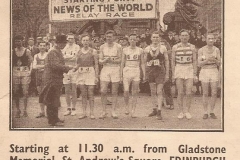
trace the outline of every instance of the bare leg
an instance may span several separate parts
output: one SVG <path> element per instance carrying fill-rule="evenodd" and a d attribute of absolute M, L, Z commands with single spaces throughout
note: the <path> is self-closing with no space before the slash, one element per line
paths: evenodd
<path fill-rule="evenodd" d="M 15 116 L 16 118 L 20 118 L 20 113 L 21 113 L 19 105 L 20 100 L 19 96 L 20 97 L 19 93 L 20 85 L 18 84 L 14 84 L 13 87 L 13 91 L 14 95 L 13 96 L 13 100 L 15 101 L 16 109 L 17 107 L 17 112 Z"/>
<path fill-rule="evenodd" d="M 163 98 L 163 84 L 157 84 L 157 96 L 158 106 L 158 110 L 161 110 L 162 106 Z"/>
<path fill-rule="evenodd" d="M 28 116 L 27 111 L 28 96 L 28 92 L 29 86 L 28 84 L 23 84 L 25 85 L 22 85 L 23 92 L 24 98 L 23 96 L 24 106 L 24 111 L 23 116 L 27 117 Z"/>
<path fill-rule="evenodd" d="M 129 91 L 130 81 L 125 80 L 123 81 L 124 85 L 123 83 L 124 89 L 124 95 L 125 109 L 125 114 L 128 115 L 129 113 L 129 100 L 130 96 L 129 95 Z"/>
<path fill-rule="evenodd" d="M 102 119 L 106 117 L 106 109 L 107 95 L 108 86 L 109 82 L 103 81 L 100 82 L 101 88 L 101 95 L 102 109 L 102 113 L 100 117 Z"/>
<path fill-rule="evenodd" d="M 70 98 L 71 92 L 71 84 L 66 84 L 64 85 L 65 89 L 65 95 L 67 106 L 67 110 L 65 114 L 64 115 L 66 116 L 71 114 L 71 96 Z"/>
<path fill-rule="evenodd" d="M 90 117 L 91 119 L 95 119 L 94 112 L 94 85 L 90 85 L 92 86 L 87 86 L 88 88 L 88 95 L 89 99 L 90 111 Z"/>
<path fill-rule="evenodd" d="M 156 103 L 157 105 L 156 98 L 157 100 L 156 95 L 157 92 L 156 85 L 155 83 L 149 83 L 151 93 L 151 97 L 152 101 L 153 111 L 147 116 L 151 117 L 157 115 L 157 110 Z"/>
<path fill-rule="evenodd" d="M 71 91 L 72 101 L 72 108 L 74 108 L 75 110 L 77 99 L 77 85 L 74 83 L 71 84 L 72 86 L 71 90 L 72 89 Z"/>
<path fill-rule="evenodd" d="M 185 79 L 186 91 L 186 102 L 187 112 L 189 112 L 191 107 L 192 97 L 192 93 L 193 83 L 193 79 L 187 79 L 186 81 Z"/>
<path fill-rule="evenodd" d="M 76 109 L 77 95 L 77 85 L 74 83 L 72 83 L 71 86 L 71 95 L 72 99 L 71 100 L 72 102 L 71 115 L 74 116 L 76 115 Z"/>
<path fill-rule="evenodd" d="M 150 87 L 152 100 L 152 104 L 153 108 L 156 108 L 157 101 L 155 100 L 157 100 L 156 95 L 157 97 L 156 92 L 157 94 L 157 88 L 155 83 L 149 83 Z"/>
<path fill-rule="evenodd" d="M 112 112 L 112 116 L 113 118 L 117 118 L 116 110 L 117 106 L 117 98 L 118 94 L 119 82 L 112 82 L 112 95 L 113 99 Z"/>
<path fill-rule="evenodd" d="M 209 83 L 207 82 L 202 82 L 202 86 L 203 96 L 203 102 L 204 114 L 206 114 L 207 116 L 208 112 L 208 89 Z"/>
<path fill-rule="evenodd" d="M 218 82 L 210 82 L 211 88 L 211 94 L 212 92 L 210 103 L 211 108 L 210 113 L 210 114 L 215 112 L 214 111 L 214 110 L 217 97 L 217 92 Z"/>
<path fill-rule="evenodd" d="M 163 84 L 157 84 L 157 97 L 158 103 L 157 118 L 158 120 L 162 120 L 161 111 L 163 100 Z"/>
<path fill-rule="evenodd" d="M 176 79 L 176 85 L 178 92 L 177 100 L 179 109 L 180 109 L 180 112 L 183 113 L 183 102 L 184 90 L 183 92 L 184 86 L 183 88 L 184 82 L 183 84 L 184 80 L 182 79 Z"/>
<path fill-rule="evenodd" d="M 132 102 L 132 109 L 131 114 L 132 118 L 135 118 L 136 117 L 135 112 L 137 102 L 137 98 L 139 90 L 139 83 L 141 82 L 137 81 L 133 81 L 132 84 L 132 97 L 133 95 Z"/>
<path fill-rule="evenodd" d="M 79 118 L 80 119 L 86 118 L 86 114 L 87 100 L 87 86 L 85 85 L 79 85 L 80 87 L 80 89 L 82 97 L 82 113 Z"/>

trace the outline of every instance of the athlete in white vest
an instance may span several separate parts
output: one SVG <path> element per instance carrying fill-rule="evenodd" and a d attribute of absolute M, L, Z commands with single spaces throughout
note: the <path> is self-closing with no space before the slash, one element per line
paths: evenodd
<path fill-rule="evenodd" d="M 191 119 L 192 117 L 190 113 L 190 110 L 192 98 L 192 94 L 193 80 L 197 81 L 197 75 L 196 77 L 197 71 L 196 50 L 194 45 L 188 43 L 189 39 L 189 32 L 186 30 L 181 30 L 180 32 L 180 36 L 181 42 L 173 46 L 172 53 L 172 76 L 173 81 L 176 81 L 176 85 L 178 90 L 178 95 L 177 99 L 180 110 L 178 117 L 180 119 L 184 118 L 186 116 L 187 119 Z M 186 105 L 187 109 L 184 114 L 183 102 L 184 94 L 184 86 L 185 84 L 186 92 Z"/>
<path fill-rule="evenodd" d="M 39 47 L 38 45 L 40 52 L 38 54 L 34 55 L 33 65 L 33 69 L 37 70 L 36 71 L 36 84 L 38 93 L 40 94 L 44 86 L 43 85 L 43 79 L 42 81 L 43 74 L 45 63 L 45 59 L 48 53 L 47 51 L 46 53 L 46 47 L 47 47 L 46 45 L 47 43 L 43 41 L 41 42 L 39 42 Z M 45 117 L 45 113 L 44 104 L 40 103 L 40 110 L 41 108 L 39 115 L 36 116 L 36 118 L 38 118 Z"/>
<path fill-rule="evenodd" d="M 199 78 L 202 84 L 203 96 L 203 102 L 204 112 L 203 119 L 207 119 L 209 115 L 208 114 L 208 103 L 210 106 L 210 118 L 216 119 L 217 118 L 215 114 L 214 115 L 214 110 L 217 97 L 217 91 L 219 79 L 219 72 L 218 67 L 220 67 L 220 52 L 218 48 L 213 45 L 214 43 L 215 38 L 213 34 L 208 34 L 207 37 L 207 45 L 198 50 L 198 64 L 201 69 L 200 73 Z M 209 84 L 211 88 L 211 97 L 209 101 L 208 99 L 208 94 Z"/>
<path fill-rule="evenodd" d="M 105 33 L 106 38 L 106 43 L 100 46 L 99 63 L 103 65 L 100 76 L 101 92 L 101 97 L 103 110 L 101 115 L 100 118 L 102 119 L 106 117 L 106 107 L 107 97 L 106 97 L 108 86 L 109 83 L 112 82 L 112 95 L 113 99 L 112 110 L 111 116 L 115 119 L 119 117 L 117 116 L 116 112 L 117 100 L 118 90 L 120 79 L 120 66 L 121 62 L 122 50 L 121 45 L 118 44 L 114 42 L 114 38 L 115 32 L 111 30 L 110 30 Z"/>
<path fill-rule="evenodd" d="M 72 70 L 71 69 L 68 73 L 64 73 L 63 83 L 65 88 L 65 92 L 67 105 L 67 110 L 64 114 L 65 116 L 70 115 L 74 116 L 75 114 L 76 116 L 76 107 L 75 109 L 77 99 L 77 95 L 76 88 L 77 88 L 76 83 L 77 73 Z M 67 65 L 71 67 L 77 66 L 76 65 L 76 56 L 80 48 L 79 45 L 75 44 L 74 34 L 69 33 L 67 37 L 68 43 L 62 51 L 65 63 Z M 72 102 L 72 107 L 71 105 Z"/>
<path fill-rule="evenodd" d="M 122 61 L 121 68 L 121 72 L 123 79 L 124 92 L 125 110 L 125 114 L 129 115 L 129 89 L 131 82 L 132 84 L 132 93 L 133 99 L 132 97 L 131 117 L 136 119 L 135 110 L 137 102 L 137 94 L 139 90 L 140 76 L 140 65 L 143 71 L 143 80 L 145 80 L 145 71 L 144 54 L 142 49 L 136 46 L 137 40 L 137 36 L 136 34 L 132 34 L 129 36 L 129 40 L 130 46 L 123 49 Z"/>

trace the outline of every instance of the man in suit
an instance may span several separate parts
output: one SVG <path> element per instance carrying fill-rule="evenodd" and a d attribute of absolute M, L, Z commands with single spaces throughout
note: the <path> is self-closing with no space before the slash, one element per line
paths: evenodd
<path fill-rule="evenodd" d="M 63 81 L 63 73 L 67 73 L 69 70 L 73 68 L 66 65 L 65 64 L 63 56 L 61 50 L 66 46 L 67 40 L 65 35 L 60 35 L 56 37 L 56 46 L 50 51 L 45 59 L 45 65 L 43 75 L 43 79 L 44 87 L 41 93 L 40 92 L 39 103 L 44 103 L 47 107 L 47 116 L 49 125 L 54 126 L 62 125 L 63 121 L 58 118 L 58 108 L 60 105 L 60 98 Z"/>

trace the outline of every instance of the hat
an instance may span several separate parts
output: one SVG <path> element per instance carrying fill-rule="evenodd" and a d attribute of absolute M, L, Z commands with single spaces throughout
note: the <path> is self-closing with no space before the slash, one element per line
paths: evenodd
<path fill-rule="evenodd" d="M 33 40 L 34 42 L 34 38 L 31 37 L 27 40 Z"/>
<path fill-rule="evenodd" d="M 24 39 L 23 36 L 19 35 L 18 35 L 14 37 L 14 40 L 23 40 Z"/>
<path fill-rule="evenodd" d="M 67 36 L 65 35 L 59 35 L 57 36 L 56 37 L 56 43 L 66 43 L 67 41 Z"/>

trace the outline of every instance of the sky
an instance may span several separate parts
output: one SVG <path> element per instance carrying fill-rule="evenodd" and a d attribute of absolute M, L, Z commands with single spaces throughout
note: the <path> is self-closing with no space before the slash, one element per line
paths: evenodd
<path fill-rule="evenodd" d="M 159 4 L 160 16 L 160 23 L 162 26 L 163 27 L 164 25 L 162 21 L 163 21 L 163 17 L 165 13 L 170 12 L 175 10 L 174 5 L 176 1 L 177 0 L 159 0 Z"/>

